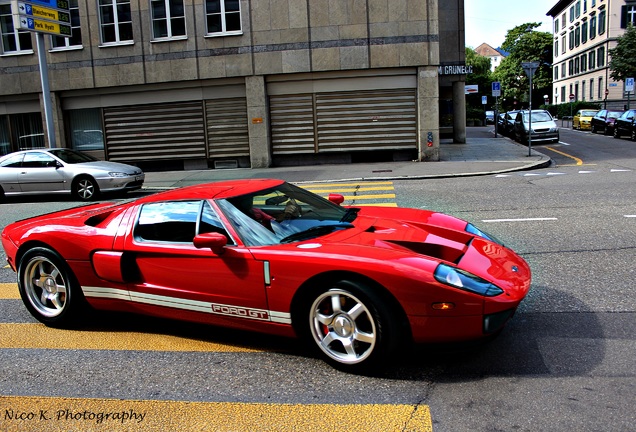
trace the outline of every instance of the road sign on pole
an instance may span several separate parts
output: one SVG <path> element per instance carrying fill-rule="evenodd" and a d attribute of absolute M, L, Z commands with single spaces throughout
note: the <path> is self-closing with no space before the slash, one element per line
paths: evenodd
<path fill-rule="evenodd" d="M 495 97 L 500 97 L 501 95 L 501 86 L 500 82 L 492 82 L 492 96 Z"/>
<path fill-rule="evenodd" d="M 487 104 L 487 96 L 482 96 L 482 104 L 485 105 Z"/>
<path fill-rule="evenodd" d="M 634 78 L 626 78 L 625 83 L 625 91 L 628 92 L 633 92 L 634 90 Z"/>

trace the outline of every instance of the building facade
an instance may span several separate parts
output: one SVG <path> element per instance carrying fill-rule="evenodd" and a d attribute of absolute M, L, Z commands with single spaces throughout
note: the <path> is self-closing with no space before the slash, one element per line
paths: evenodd
<path fill-rule="evenodd" d="M 103 159 L 171 169 L 258 167 L 352 161 L 369 159 L 438 161 L 440 134 L 451 134 L 457 142 L 465 142 L 464 74 L 441 74 L 441 66 L 465 64 L 463 0 L 166 0 L 70 0 L 72 37 L 45 36 L 46 52 L 56 146 L 80 149 Z M 0 57 L 0 155 L 23 148 L 49 146 L 42 113 L 43 101 L 35 35 L 15 28 L 10 2 L 0 0 L 0 23 L 2 42 Z"/>
<path fill-rule="evenodd" d="M 629 24 L 636 25 L 636 0 L 561 0 L 546 15 L 553 17 L 554 52 L 553 63 L 553 87 L 554 103 L 558 104 L 573 101 L 587 101 L 601 104 L 609 108 L 622 109 L 627 102 L 624 82 L 616 82 L 610 78 L 609 61 L 609 50 L 616 46 L 618 37 L 622 35 Z"/>
<path fill-rule="evenodd" d="M 491 71 L 494 71 L 501 63 L 503 59 L 510 54 L 500 48 L 494 48 L 487 43 L 483 43 L 476 48 L 475 47 L 475 52 L 481 56 L 488 57 L 491 61 Z"/>

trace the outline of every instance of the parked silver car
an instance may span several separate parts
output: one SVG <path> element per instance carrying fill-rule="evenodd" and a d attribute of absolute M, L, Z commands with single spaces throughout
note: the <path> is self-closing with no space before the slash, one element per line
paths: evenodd
<path fill-rule="evenodd" d="M 544 110 L 532 110 L 532 133 L 531 138 L 533 143 L 538 142 L 553 142 L 558 143 L 560 138 L 558 126 L 548 111 Z M 517 113 L 514 124 L 514 135 L 516 140 L 522 143 L 527 143 L 530 129 L 530 113 L 527 109 Z"/>
<path fill-rule="evenodd" d="M 141 189 L 146 176 L 141 169 L 130 165 L 115 162 L 101 161 L 89 155 L 68 148 L 56 148 L 54 149 L 35 149 L 16 152 L 0 157 L 0 198 L 7 195 L 54 193 L 71 193 L 77 198 L 83 201 L 88 201 L 95 198 L 101 193 L 105 192 L 126 191 Z"/>

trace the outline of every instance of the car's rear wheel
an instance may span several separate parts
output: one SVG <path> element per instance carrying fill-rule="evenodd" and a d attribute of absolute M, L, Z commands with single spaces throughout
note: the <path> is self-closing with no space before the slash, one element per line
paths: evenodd
<path fill-rule="evenodd" d="M 391 313 L 388 302 L 383 300 L 364 284 L 350 281 L 340 281 L 327 290 L 319 291 L 308 297 L 303 307 L 305 319 L 304 335 L 318 348 L 319 352 L 328 363 L 341 370 L 356 373 L 367 373 L 375 371 L 379 366 L 388 362 L 405 335 L 400 334 L 400 313 Z"/>
<path fill-rule="evenodd" d="M 89 201 L 96 198 L 99 194 L 99 188 L 96 182 L 92 177 L 87 176 L 83 176 L 76 179 L 73 184 L 72 191 L 73 195 L 77 198 L 83 201 Z"/>
<path fill-rule="evenodd" d="M 20 260 L 18 271 L 19 278 L 18 284 L 21 297 L 26 307 L 33 316 L 44 324 L 54 327 L 67 327 L 75 322 L 86 305 L 82 292 L 71 271 L 63 260 L 56 252 L 44 247 L 36 247 L 26 252 Z"/>

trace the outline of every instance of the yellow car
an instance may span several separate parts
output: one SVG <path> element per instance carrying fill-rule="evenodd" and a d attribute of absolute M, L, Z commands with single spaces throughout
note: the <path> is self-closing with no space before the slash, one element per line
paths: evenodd
<path fill-rule="evenodd" d="M 580 130 L 591 130 L 591 121 L 594 116 L 598 113 L 598 110 L 583 109 L 578 111 L 573 118 L 572 128 Z"/>

